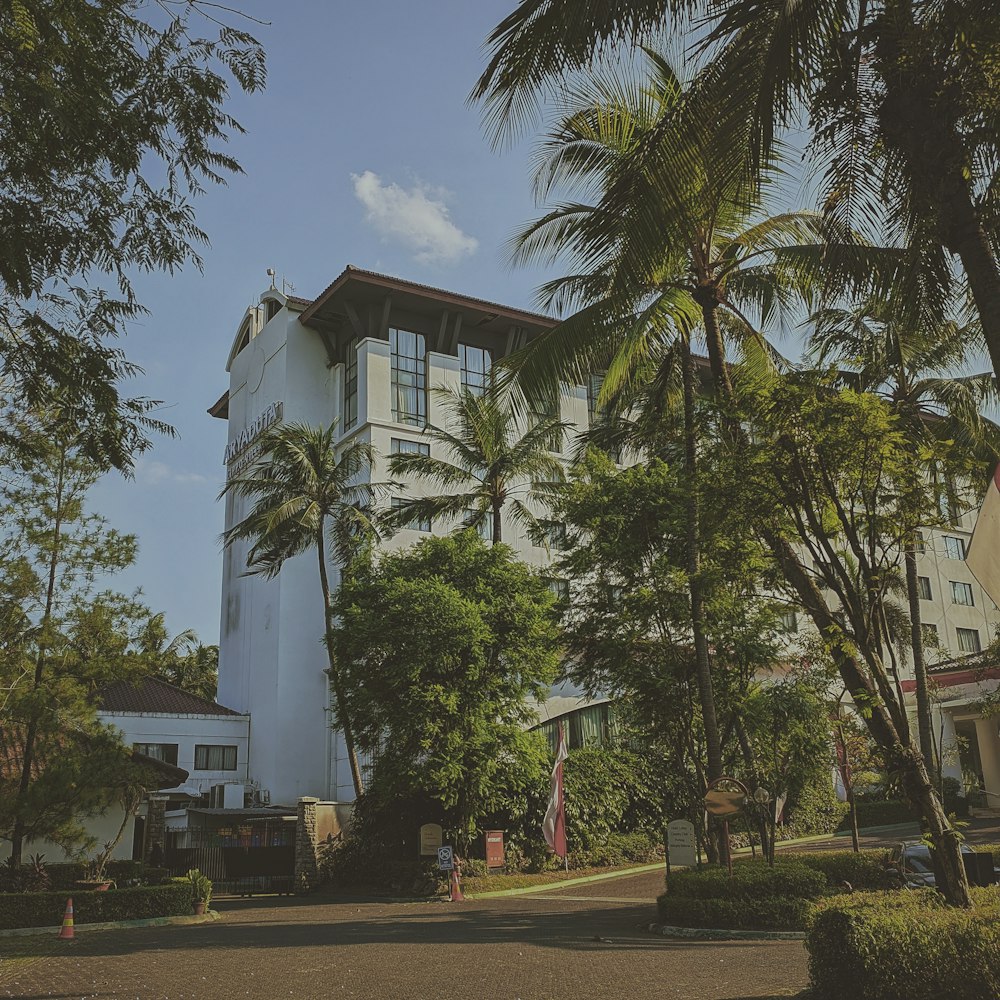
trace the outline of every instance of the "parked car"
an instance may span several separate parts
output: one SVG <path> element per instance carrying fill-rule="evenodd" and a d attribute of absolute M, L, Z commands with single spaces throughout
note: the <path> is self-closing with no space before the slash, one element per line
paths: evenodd
<path fill-rule="evenodd" d="M 936 885 L 936 881 L 929 849 L 921 840 L 907 840 L 897 844 L 890 852 L 886 867 L 899 875 L 903 888 L 916 888 Z M 961 850 L 971 882 L 978 884 L 992 884 L 1000 882 L 1000 868 L 994 867 L 993 855 L 979 855 L 963 842 Z"/>

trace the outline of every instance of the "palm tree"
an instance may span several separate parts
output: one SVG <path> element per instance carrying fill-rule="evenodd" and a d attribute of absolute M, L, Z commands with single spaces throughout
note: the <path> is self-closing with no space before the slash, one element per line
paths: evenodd
<path fill-rule="evenodd" d="M 921 314 L 910 301 L 902 309 L 889 302 L 866 302 L 853 309 L 826 309 L 813 317 L 816 327 L 810 344 L 813 355 L 821 365 L 830 362 L 851 367 L 840 377 L 858 391 L 874 393 L 886 400 L 905 434 L 912 454 L 914 486 L 920 477 L 937 478 L 938 471 L 921 458 L 932 439 L 953 441 L 970 465 L 996 463 L 1000 446 L 1000 428 L 981 414 L 982 407 L 999 399 L 993 375 L 986 373 L 950 377 L 941 373 L 960 369 L 966 364 L 971 349 L 983 340 L 978 324 L 938 323 Z M 918 736 L 921 752 L 931 770 L 935 761 L 930 701 L 924 655 L 917 567 L 918 537 L 916 525 L 903 541 L 905 578 L 910 620 L 912 660 L 916 686 Z"/>
<path fill-rule="evenodd" d="M 704 331 L 713 379 L 724 400 L 731 401 L 733 392 L 723 344 L 723 326 L 739 339 L 746 355 L 763 364 L 769 351 L 749 317 L 750 312 L 765 322 L 781 312 L 796 293 L 802 256 L 819 252 L 818 216 L 805 212 L 758 218 L 753 191 L 740 167 L 740 150 L 730 143 L 721 149 L 710 132 L 693 128 L 689 91 L 665 57 L 649 52 L 650 77 L 625 79 L 609 73 L 570 89 L 556 122 L 541 143 L 535 189 L 545 198 L 557 187 L 568 189 L 568 198 L 515 237 L 514 262 L 570 258 L 576 274 L 550 282 L 541 292 L 546 305 L 583 308 L 533 342 L 520 358 L 520 378 L 528 391 L 541 382 L 561 377 L 584 382 L 596 366 L 608 365 L 600 395 L 605 399 L 637 390 L 654 366 L 672 361 L 671 343 L 679 353 L 682 380 L 688 507 L 688 572 L 692 629 L 700 700 L 706 735 L 709 781 L 723 776 L 723 762 L 705 623 L 705 588 L 701 571 L 701 527 L 696 416 L 697 372 L 690 341 L 699 323 Z"/>
<path fill-rule="evenodd" d="M 392 476 L 409 475 L 449 491 L 437 496 L 407 500 L 388 515 L 387 522 L 398 529 L 416 520 L 432 521 L 435 517 L 461 517 L 461 527 L 479 530 L 488 525 L 493 545 L 502 542 L 502 513 L 506 507 L 513 520 L 537 534 L 542 527 L 524 500 L 542 500 L 553 484 L 565 480 L 563 465 L 552 452 L 553 445 L 572 424 L 560 420 L 558 415 L 540 415 L 521 433 L 512 398 L 492 383 L 481 395 L 468 390 L 438 389 L 435 393 L 453 431 L 429 423 L 423 434 L 440 447 L 449 458 L 413 453 L 393 454 L 389 466 Z"/>
<path fill-rule="evenodd" d="M 335 422 L 325 429 L 298 423 L 278 425 L 262 439 L 262 458 L 244 474 L 230 479 L 219 497 L 231 494 L 252 501 L 251 512 L 223 535 L 226 547 L 243 540 L 252 543 L 247 556 L 248 572 L 276 578 L 286 560 L 311 549 L 316 552 L 324 611 L 324 638 L 328 660 L 327 672 L 335 695 L 338 721 L 343 732 L 356 796 L 363 795 L 363 784 L 341 675 L 329 637 L 334 625 L 327 561 L 328 550 L 343 570 L 362 545 L 378 537 L 373 511 L 376 487 L 367 479 L 376 456 L 372 446 L 361 441 L 350 444 L 338 456 L 334 444 Z"/>
<path fill-rule="evenodd" d="M 818 0 L 812 3 L 776 3 L 771 0 L 619 0 L 524 0 L 488 36 L 493 56 L 471 95 L 485 105 L 486 121 L 496 141 L 514 132 L 541 107 L 540 96 L 557 81 L 588 65 L 607 47 L 649 39 L 667 30 L 673 35 L 697 24 L 693 45 L 714 58 L 704 82 L 710 101 L 703 106 L 708 124 L 749 121 L 754 156 L 748 163 L 752 177 L 761 178 L 781 128 L 799 127 L 806 111 L 813 125 L 808 152 L 824 165 L 823 205 L 828 217 L 879 233 L 884 225 L 921 245 L 926 274 L 943 287 L 952 283 L 949 255 L 957 255 L 981 321 L 995 372 L 1000 377 L 1000 281 L 996 221 L 998 189 L 994 178 L 1000 154 L 1000 103 L 996 101 L 995 64 L 999 40 L 996 0 L 954 0 L 948 3 L 917 3 L 913 0 Z"/>

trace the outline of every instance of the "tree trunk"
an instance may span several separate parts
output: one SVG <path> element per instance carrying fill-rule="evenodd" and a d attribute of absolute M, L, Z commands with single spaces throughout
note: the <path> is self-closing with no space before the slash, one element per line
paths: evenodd
<path fill-rule="evenodd" d="M 364 793 L 363 781 L 357 756 L 352 727 L 348 716 L 346 698 L 333 647 L 332 638 L 334 624 L 325 557 L 325 535 L 321 524 L 317 539 L 317 548 L 321 585 L 323 594 L 325 626 L 325 645 L 327 649 L 328 663 L 327 672 L 334 690 L 340 727 L 343 733 L 356 797 L 360 798 Z"/>
<path fill-rule="evenodd" d="M 915 535 L 911 534 L 907 540 L 904 552 L 905 572 L 910 618 L 913 671 L 915 676 L 919 746 L 932 781 L 936 771 L 933 749 L 931 710 L 925 662 L 923 652 L 923 641 L 920 611 L 920 598 L 915 549 Z"/>
<path fill-rule="evenodd" d="M 502 505 L 494 500 L 492 507 L 492 544 L 495 545 L 502 542 Z"/>
<path fill-rule="evenodd" d="M 685 440 L 685 470 L 687 482 L 686 526 L 687 540 L 687 565 L 697 682 L 706 740 L 707 774 L 710 783 L 723 775 L 722 747 L 716 714 L 708 644 L 705 632 L 704 589 L 700 568 L 700 514 L 699 485 L 697 479 L 697 437 L 695 403 L 695 370 L 689 342 L 683 339 L 681 347 L 682 352 Z M 726 862 L 724 841 L 723 837 L 722 862 Z"/>
<path fill-rule="evenodd" d="M 52 544 L 49 561 L 45 604 L 39 630 L 39 642 L 34 671 L 33 690 L 37 692 L 42 683 L 46 661 L 46 654 L 54 604 L 56 579 L 61 553 L 63 518 L 63 494 L 67 453 L 65 445 L 60 454 L 56 488 L 56 505 Z M 17 811 L 11 837 L 11 863 L 18 866 L 22 863 L 23 847 L 26 832 L 23 817 L 23 806 L 31 781 L 31 770 L 34 763 L 34 745 L 37 737 L 38 709 L 33 707 L 26 729 L 16 807 Z"/>

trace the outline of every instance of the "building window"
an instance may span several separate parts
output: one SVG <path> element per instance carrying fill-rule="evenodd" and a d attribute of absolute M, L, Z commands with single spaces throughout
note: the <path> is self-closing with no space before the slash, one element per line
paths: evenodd
<path fill-rule="evenodd" d="M 429 443 L 423 442 L 419 442 L 403 439 L 391 438 L 391 454 L 418 454 L 427 457 L 430 455 L 430 447 Z"/>
<path fill-rule="evenodd" d="M 459 343 L 458 348 L 461 370 L 462 387 L 478 396 L 483 394 L 487 385 L 492 365 L 492 355 L 488 349 Z"/>
<path fill-rule="evenodd" d="M 981 648 L 980 635 L 978 629 L 957 628 L 958 647 L 961 652 L 970 653 L 977 653 L 981 652 Z"/>
<path fill-rule="evenodd" d="M 797 616 L 795 609 L 789 609 L 781 613 L 780 618 L 782 630 L 788 633 L 798 633 Z"/>
<path fill-rule="evenodd" d="M 210 770 L 214 771 L 231 770 L 237 770 L 237 747 L 233 745 L 195 745 L 195 770 Z"/>
<path fill-rule="evenodd" d="M 273 319 L 282 308 L 282 304 L 278 301 L 274 299 L 268 299 L 265 303 L 264 311 L 265 313 L 265 324 Z"/>
<path fill-rule="evenodd" d="M 963 538 L 955 536 L 949 536 L 945 535 L 943 539 L 946 557 L 950 559 L 960 560 L 964 560 L 966 556 L 965 542 Z"/>
<path fill-rule="evenodd" d="M 923 531 L 919 530 L 915 531 L 914 544 L 914 549 L 916 553 L 924 553 L 926 550 L 926 540 Z"/>
<path fill-rule="evenodd" d="M 415 517 L 401 527 L 424 532 L 430 532 L 432 529 L 431 519 L 427 518 L 421 518 Z M 410 502 L 407 499 L 399 497 L 392 497 L 392 510 L 398 511 Z"/>
<path fill-rule="evenodd" d="M 932 624 L 921 624 L 922 640 L 925 645 L 930 646 L 937 646 L 939 642 L 939 638 L 937 626 Z"/>
<path fill-rule="evenodd" d="M 605 373 L 590 374 L 587 386 L 588 416 L 589 423 L 591 426 L 601 421 L 603 417 L 603 413 L 601 409 L 598 405 L 598 401 L 605 377 Z"/>
<path fill-rule="evenodd" d="M 347 346 L 345 362 L 343 422 L 345 430 L 349 430 L 357 424 L 358 418 L 358 340 L 354 337 Z"/>
<path fill-rule="evenodd" d="M 551 551 L 564 551 L 567 546 L 567 532 L 565 523 L 552 521 L 547 522 L 543 521 L 539 523 L 540 532 L 539 543 Z"/>
<path fill-rule="evenodd" d="M 960 582 L 950 581 L 953 599 L 953 603 L 957 605 L 974 606 L 973 592 L 971 584 Z"/>
<path fill-rule="evenodd" d="M 536 423 L 557 418 L 560 414 L 559 402 L 556 391 L 543 390 L 542 392 L 527 399 L 527 404 L 532 420 Z M 563 439 L 562 429 L 557 428 L 553 432 L 552 437 L 545 443 L 548 450 L 558 453 L 562 451 Z"/>
<path fill-rule="evenodd" d="M 178 744 L 146 743 L 133 743 L 133 750 L 139 753 L 152 758 L 172 765 L 177 766 L 178 756 Z"/>
<path fill-rule="evenodd" d="M 390 329 L 390 337 L 393 417 L 397 422 L 418 426 L 425 426 L 427 418 L 426 368 L 426 351 L 424 335 L 409 331 Z"/>
<path fill-rule="evenodd" d="M 920 599 L 929 601 L 933 599 L 932 595 L 931 584 L 929 577 L 922 576 L 918 576 L 918 590 Z"/>
<path fill-rule="evenodd" d="M 545 583 L 550 591 L 559 602 L 565 602 L 569 600 L 570 593 L 568 581 L 562 578 L 548 577 L 542 577 Z"/>
<path fill-rule="evenodd" d="M 482 519 L 476 528 L 467 528 L 467 530 L 476 530 L 479 536 L 484 541 L 489 543 L 492 539 L 492 513 L 488 513 Z M 462 523 L 468 525 L 479 516 L 479 512 L 474 509 L 466 509 L 462 517 Z"/>

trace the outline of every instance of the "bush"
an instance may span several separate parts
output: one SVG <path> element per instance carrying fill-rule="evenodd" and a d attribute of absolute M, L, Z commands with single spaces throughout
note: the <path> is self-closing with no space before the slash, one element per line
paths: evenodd
<path fill-rule="evenodd" d="M 797 861 L 783 861 L 772 867 L 762 862 L 745 861 L 734 866 L 731 879 L 725 867 L 716 866 L 672 872 L 668 881 L 668 896 L 701 899 L 737 899 L 756 900 L 770 898 L 814 899 L 822 894 L 828 883 L 824 874 Z"/>
<path fill-rule="evenodd" d="M 72 896 L 74 907 L 74 922 L 79 924 L 191 914 L 191 888 L 186 882 L 135 888 L 112 889 L 107 891 L 73 891 Z M 62 921 L 68 896 L 67 892 L 52 892 L 0 894 L 0 929 L 31 927 L 58 927 Z"/>
<path fill-rule="evenodd" d="M 170 876 L 166 868 L 154 868 L 139 861 L 127 860 L 110 861 L 106 867 L 106 877 L 115 882 L 119 888 L 137 884 L 155 885 L 163 882 Z M 76 882 L 86 877 L 86 864 L 82 862 L 56 862 L 45 866 L 54 889 L 74 889 Z"/>
<path fill-rule="evenodd" d="M 978 908 L 969 911 L 946 907 L 942 897 L 932 890 L 843 896 L 818 906 L 806 938 L 811 982 L 819 998 L 840 998 L 847 995 L 862 1000 L 993 1000 L 1000 994 L 1000 890 L 993 888 L 971 890 Z"/>
<path fill-rule="evenodd" d="M 658 897 L 658 912 L 664 923 L 677 926 L 750 930 L 804 930 L 814 905 L 808 900 L 788 897 L 767 897 L 756 899 L 737 899 L 676 897 L 669 893 Z"/>
<path fill-rule="evenodd" d="M 619 833 L 609 835 L 603 844 L 594 844 L 587 850 L 570 852 L 568 859 L 570 868 L 609 867 L 656 862 L 663 857 L 663 848 L 659 841 L 644 833 Z"/>
<path fill-rule="evenodd" d="M 837 888 L 846 881 L 855 890 L 870 891 L 894 888 L 897 884 L 886 871 L 886 850 L 872 849 L 859 852 L 845 851 L 785 852 L 777 857 L 776 862 L 781 865 L 787 858 L 820 872 L 825 876 L 828 887 Z"/>
<path fill-rule="evenodd" d="M 847 803 L 839 801 L 827 770 L 823 768 L 810 782 L 803 786 L 789 802 L 786 821 L 783 825 L 783 832 L 788 838 L 834 833 L 850 811 Z"/>

